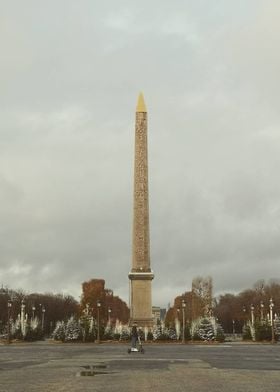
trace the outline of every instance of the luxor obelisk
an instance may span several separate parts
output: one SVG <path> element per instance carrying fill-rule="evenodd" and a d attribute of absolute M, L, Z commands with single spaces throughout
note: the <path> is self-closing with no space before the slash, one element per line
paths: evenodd
<path fill-rule="evenodd" d="M 150 267 L 149 209 L 148 190 L 148 160 L 147 137 L 147 112 L 143 96 L 144 95 L 140 94 L 138 100 L 136 111 L 135 144 L 134 179 L 134 199 L 132 261 L 132 268 L 129 274 L 130 283 L 130 323 L 137 323 L 138 326 L 151 328 L 153 324 L 152 309 L 152 292 L 151 288 L 154 275 Z"/>

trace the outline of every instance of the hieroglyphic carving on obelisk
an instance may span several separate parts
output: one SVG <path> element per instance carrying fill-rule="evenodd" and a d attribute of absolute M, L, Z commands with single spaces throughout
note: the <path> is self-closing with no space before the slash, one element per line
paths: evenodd
<path fill-rule="evenodd" d="M 151 327 L 153 323 L 152 312 L 152 303 L 151 282 L 154 276 L 150 266 L 149 220 L 148 165 L 147 130 L 147 112 L 143 96 L 140 93 L 136 110 L 135 145 L 134 178 L 134 200 L 133 221 L 132 268 L 128 278 L 131 280 L 130 295 L 130 322 L 136 322 L 139 326 L 146 327 Z"/>

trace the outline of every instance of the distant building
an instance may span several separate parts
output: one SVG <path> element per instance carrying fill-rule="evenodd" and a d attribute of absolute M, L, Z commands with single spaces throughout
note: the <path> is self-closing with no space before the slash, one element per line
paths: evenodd
<path fill-rule="evenodd" d="M 166 316 L 166 315 L 167 312 L 165 308 L 161 308 L 160 311 L 160 317 L 161 321 L 164 321 Z"/>
<path fill-rule="evenodd" d="M 152 307 L 152 312 L 154 323 L 155 326 L 158 322 L 164 321 L 166 313 L 166 309 L 162 309 L 162 308 L 155 306 Z"/>
<path fill-rule="evenodd" d="M 152 313 L 154 325 L 158 325 L 156 324 L 161 321 L 160 307 L 153 306 L 152 309 Z"/>

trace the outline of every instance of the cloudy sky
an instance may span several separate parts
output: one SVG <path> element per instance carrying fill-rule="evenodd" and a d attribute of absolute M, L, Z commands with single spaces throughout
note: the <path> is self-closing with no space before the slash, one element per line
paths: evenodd
<path fill-rule="evenodd" d="M 118 0 L 48 0 L 0 0 L 0 238 L 0 284 L 29 291 L 69 293 L 79 299 L 82 281 L 100 277 L 106 279 L 106 286 L 128 302 L 128 274 L 131 263 L 134 127 L 136 101 L 139 91 L 144 92 L 149 118 L 149 162 L 151 262 L 155 275 L 153 290 L 154 305 L 165 306 L 176 296 L 190 289 L 192 278 L 198 275 L 213 276 L 215 293 L 235 292 L 251 286 L 258 279 L 280 278 L 279 264 L 280 254 L 280 128 L 280 50 L 280 2 L 276 0 Z"/>

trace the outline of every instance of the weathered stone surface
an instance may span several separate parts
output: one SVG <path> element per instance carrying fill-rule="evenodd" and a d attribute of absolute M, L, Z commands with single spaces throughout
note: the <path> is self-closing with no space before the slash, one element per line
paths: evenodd
<path fill-rule="evenodd" d="M 132 269 L 129 275 L 131 282 L 130 297 L 131 315 L 131 323 L 136 322 L 139 326 L 146 327 L 151 327 L 153 323 L 152 310 L 152 304 L 151 281 L 154 276 L 150 267 L 150 252 L 149 219 L 149 205 L 148 182 L 148 159 L 147 136 L 147 114 L 144 99 L 141 93 L 138 100 L 136 112 L 135 143 L 134 183 L 134 200 L 133 223 L 133 239 L 132 262 Z"/>

